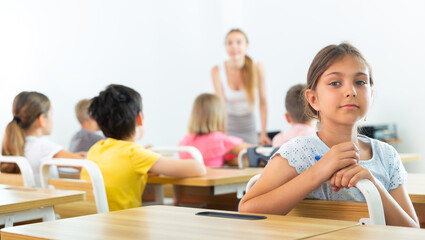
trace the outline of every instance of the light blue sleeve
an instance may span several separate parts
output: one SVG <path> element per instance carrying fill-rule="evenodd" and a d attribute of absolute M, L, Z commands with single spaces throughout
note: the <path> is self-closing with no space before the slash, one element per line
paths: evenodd
<path fill-rule="evenodd" d="M 402 163 L 399 155 L 395 149 L 391 146 L 389 146 L 389 148 L 387 152 L 387 156 L 389 161 L 389 177 L 390 181 L 389 190 L 392 190 L 397 188 L 400 184 L 404 184 L 407 178 L 407 173 Z"/>
<path fill-rule="evenodd" d="M 279 154 L 284 158 L 288 160 L 289 165 L 295 168 L 298 174 L 300 174 L 309 168 L 312 167 L 313 163 L 311 160 L 312 157 L 305 151 L 307 142 L 301 137 L 297 137 L 289 141 L 280 147 L 280 149 L 273 155 L 271 159 L 277 154 Z"/>

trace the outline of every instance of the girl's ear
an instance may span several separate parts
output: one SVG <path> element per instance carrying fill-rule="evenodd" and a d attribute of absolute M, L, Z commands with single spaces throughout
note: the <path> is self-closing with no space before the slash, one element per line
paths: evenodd
<path fill-rule="evenodd" d="M 36 122 L 38 126 L 43 128 L 44 127 L 46 126 L 47 122 L 47 116 L 44 113 L 40 114 L 40 115 L 35 122 Z"/>
<path fill-rule="evenodd" d="M 143 126 L 143 121 L 144 119 L 141 111 L 139 111 L 136 117 L 136 126 Z"/>
<path fill-rule="evenodd" d="M 288 123 L 291 123 L 292 121 L 291 117 L 290 117 L 289 113 L 285 113 L 285 117 Z"/>
<path fill-rule="evenodd" d="M 320 109 L 319 103 L 317 95 L 315 91 L 310 89 L 307 89 L 305 92 L 305 97 L 312 108 L 316 110 L 317 111 L 321 110 Z"/>

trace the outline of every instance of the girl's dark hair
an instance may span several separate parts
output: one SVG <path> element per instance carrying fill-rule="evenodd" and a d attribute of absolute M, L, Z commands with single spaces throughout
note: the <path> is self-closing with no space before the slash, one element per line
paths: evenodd
<path fill-rule="evenodd" d="M 27 92 L 25 91 L 20 93 L 15 97 L 12 108 L 13 118 L 11 122 L 6 126 L 2 148 L 2 155 L 15 156 L 24 156 L 25 135 L 24 131 L 28 130 L 39 116 L 43 114 L 47 115 L 51 107 L 49 99 L 44 94 L 36 92 Z M 14 173 L 19 172 L 17 165 L 12 163 L 1 163 L 1 171 L 4 172 Z"/>
<path fill-rule="evenodd" d="M 126 86 L 113 84 L 108 86 L 105 90 L 100 92 L 98 96 L 92 99 L 88 110 L 91 117 L 95 120 L 105 136 L 111 138 L 121 140 L 134 136 L 136 127 L 135 123 L 136 117 L 142 110 L 142 100 L 141 95 L 136 91 Z"/>
<path fill-rule="evenodd" d="M 372 71 L 370 66 L 365 59 L 358 49 L 346 42 L 344 42 L 338 45 L 331 45 L 327 46 L 318 52 L 314 58 L 312 62 L 308 71 L 307 80 L 307 85 L 306 89 L 315 90 L 318 82 L 323 73 L 333 64 L 337 61 L 348 55 L 355 57 L 365 65 L 369 71 L 369 82 L 372 87 L 373 83 Z M 317 112 L 314 108 L 313 109 L 307 101 L 305 111 L 308 116 L 313 118 L 317 118 Z"/>

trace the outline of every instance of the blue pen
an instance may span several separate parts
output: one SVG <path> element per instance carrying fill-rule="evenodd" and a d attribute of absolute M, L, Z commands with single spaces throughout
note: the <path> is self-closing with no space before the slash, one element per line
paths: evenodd
<path fill-rule="evenodd" d="M 316 160 L 320 160 L 322 156 L 320 155 L 316 155 L 315 158 Z"/>

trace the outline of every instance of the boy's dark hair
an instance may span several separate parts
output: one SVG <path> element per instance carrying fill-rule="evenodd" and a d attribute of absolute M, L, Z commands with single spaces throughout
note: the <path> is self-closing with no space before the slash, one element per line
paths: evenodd
<path fill-rule="evenodd" d="M 142 99 L 140 94 L 131 88 L 121 85 L 111 84 L 105 90 L 100 92 L 98 96 L 92 99 L 88 110 L 91 117 L 96 120 L 97 124 L 106 137 L 122 140 L 131 137 L 135 134 L 135 123 L 138 112 L 142 112 Z"/>
<path fill-rule="evenodd" d="M 305 123 L 309 121 L 311 119 L 306 115 L 305 110 L 305 105 L 304 94 L 306 86 L 305 84 L 299 84 L 292 86 L 287 92 L 285 102 L 285 106 L 287 111 L 290 116 L 292 121 L 298 123 Z"/>

